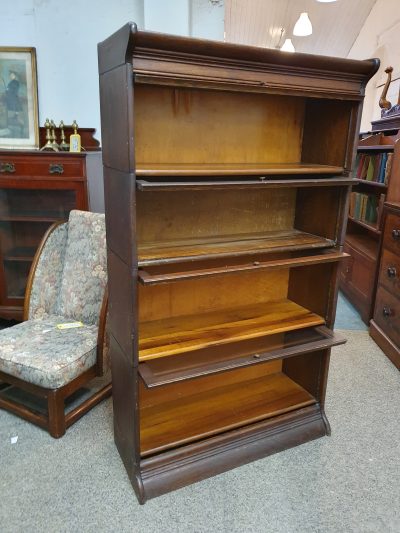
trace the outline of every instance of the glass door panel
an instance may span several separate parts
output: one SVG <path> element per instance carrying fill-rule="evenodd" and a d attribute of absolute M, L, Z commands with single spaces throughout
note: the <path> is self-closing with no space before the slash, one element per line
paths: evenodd
<path fill-rule="evenodd" d="M 70 211 L 76 207 L 76 190 L 38 190 L 2 188 L 0 192 L 0 282 L 2 286 L 2 305 L 20 305 L 24 297 L 27 279 L 36 250 L 47 229 L 54 221 L 67 219 Z"/>

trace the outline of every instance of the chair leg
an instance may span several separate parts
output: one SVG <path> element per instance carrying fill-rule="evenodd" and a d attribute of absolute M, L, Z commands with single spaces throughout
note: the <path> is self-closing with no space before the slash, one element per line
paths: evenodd
<path fill-rule="evenodd" d="M 66 428 L 64 406 L 64 399 L 59 390 L 49 391 L 48 398 L 48 413 L 49 425 L 48 429 L 51 436 L 55 438 L 59 438 L 63 436 L 66 432 Z"/>

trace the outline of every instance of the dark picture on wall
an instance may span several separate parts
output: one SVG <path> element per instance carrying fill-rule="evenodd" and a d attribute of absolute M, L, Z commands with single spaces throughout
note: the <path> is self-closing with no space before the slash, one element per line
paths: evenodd
<path fill-rule="evenodd" d="M 0 47 L 0 148 L 25 149 L 38 148 L 38 120 L 37 87 L 36 56 L 35 48 Z"/>

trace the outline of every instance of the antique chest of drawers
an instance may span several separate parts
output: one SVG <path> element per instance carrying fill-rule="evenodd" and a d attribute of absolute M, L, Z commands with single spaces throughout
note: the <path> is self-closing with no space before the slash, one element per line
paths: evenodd
<path fill-rule="evenodd" d="M 375 305 L 373 318 L 370 325 L 370 335 L 397 367 L 400 368 L 400 204 L 388 204 L 385 205 L 385 215 L 380 265 Z"/>

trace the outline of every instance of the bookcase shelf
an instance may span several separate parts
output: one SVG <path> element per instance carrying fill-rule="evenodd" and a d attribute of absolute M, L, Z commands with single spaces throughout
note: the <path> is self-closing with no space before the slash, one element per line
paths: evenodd
<path fill-rule="evenodd" d="M 219 311 L 214 311 L 201 315 L 179 316 L 140 324 L 139 355 L 139 361 L 185 353 L 210 346 L 215 346 L 252 338 L 318 325 L 325 324 L 323 318 L 289 300 L 284 300 L 275 302 Z"/>
<path fill-rule="evenodd" d="M 209 182 L 210 176 L 207 180 L 201 179 L 186 181 L 177 181 L 177 177 L 174 175 L 174 181 L 168 180 L 161 181 L 147 180 L 137 180 L 137 187 L 139 191 L 164 191 L 187 190 L 204 190 L 211 189 L 215 190 L 224 189 L 248 189 L 255 188 L 262 189 L 267 187 L 272 188 L 293 187 L 294 183 L 296 187 L 311 187 L 351 185 L 357 183 L 354 179 L 346 177 L 341 177 L 315 178 L 309 177 L 292 179 L 292 177 L 284 179 L 278 179 L 274 176 L 261 176 L 256 179 L 231 179 L 233 178 L 222 180 L 218 177 Z"/>
<path fill-rule="evenodd" d="M 353 223 L 368 230 L 369 231 L 377 235 L 381 235 L 381 231 L 377 226 L 370 224 L 367 223 L 349 216 L 349 220 Z"/>
<path fill-rule="evenodd" d="M 239 427 L 244 424 L 252 423 L 316 403 L 316 399 L 303 388 L 283 373 L 277 373 L 271 375 L 258 377 L 227 385 L 216 380 L 213 389 L 198 392 L 191 383 L 191 390 L 179 391 L 179 384 L 176 393 L 168 395 L 162 403 L 155 404 L 151 395 L 147 401 L 146 393 L 142 390 L 141 417 L 144 421 L 141 433 L 141 456 L 146 457 L 184 444 Z M 170 399 L 174 396 L 178 399 Z"/>
<path fill-rule="evenodd" d="M 277 254 L 270 254 L 262 257 L 258 256 L 257 260 L 248 257 L 230 258 L 228 265 L 219 258 L 213 261 L 194 262 L 166 264 L 140 268 L 138 272 L 138 279 L 141 284 L 146 285 L 151 285 L 191 279 L 196 279 L 238 272 L 246 272 L 282 268 L 286 267 L 290 268 L 339 261 L 347 256 L 333 248 L 316 252 L 306 250 L 305 252 L 301 251 Z"/>
<path fill-rule="evenodd" d="M 378 69 L 377 61 L 357 61 L 297 54 L 285 57 L 279 51 L 141 32 L 133 25 L 128 25 L 99 45 L 99 60 L 108 253 L 110 347 L 112 367 L 115 441 L 139 502 L 275 452 L 330 433 L 324 407 L 331 346 L 344 342 L 333 334 L 339 263 L 348 256 L 343 252 L 344 224 L 351 186 L 358 182 L 350 176 L 355 136 L 366 82 Z"/>
<path fill-rule="evenodd" d="M 287 332 L 269 335 L 213 348 L 202 349 L 189 353 L 181 354 L 174 357 L 152 359 L 139 364 L 139 373 L 147 388 L 159 387 L 167 384 L 226 371 L 241 367 L 246 367 L 277 359 L 282 359 L 302 354 L 320 350 L 343 344 L 345 340 L 339 337 L 323 326 L 298 329 Z"/>
<path fill-rule="evenodd" d="M 138 162 L 136 168 L 136 175 L 140 177 L 144 176 L 148 177 L 177 176 L 232 176 L 261 175 L 265 174 L 272 175 L 302 175 L 306 174 L 329 175 L 343 174 L 344 168 L 338 166 L 301 163 L 260 163 L 256 164 L 244 163 L 212 163 L 208 164 L 184 163 L 174 163 L 168 164 L 146 163 L 146 164 Z"/>
<path fill-rule="evenodd" d="M 298 250 L 311 250 L 332 247 L 336 244 L 332 240 L 293 229 L 285 231 L 276 231 L 258 234 L 248 234 L 230 235 L 218 237 L 209 237 L 197 239 L 184 239 L 168 242 L 141 244 L 138 249 L 138 263 L 140 267 L 170 263 L 178 263 L 189 260 L 193 261 L 197 260 L 227 257 L 234 257 L 252 254 L 260 254 Z"/>

